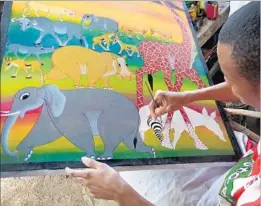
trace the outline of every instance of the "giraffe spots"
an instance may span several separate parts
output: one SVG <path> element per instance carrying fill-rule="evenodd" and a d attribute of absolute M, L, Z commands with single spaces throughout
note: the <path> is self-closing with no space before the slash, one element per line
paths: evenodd
<path fill-rule="evenodd" d="M 180 91 L 184 77 L 188 77 L 200 87 L 206 87 L 202 81 L 199 76 L 194 69 L 191 69 L 192 49 L 193 38 L 188 24 L 183 22 L 183 21 L 174 11 L 174 16 L 176 20 L 180 27 L 182 35 L 182 43 L 178 44 L 174 43 L 164 43 L 147 40 L 142 41 L 138 48 L 139 52 L 143 58 L 144 62 L 144 66 L 136 72 L 137 76 L 136 80 L 137 82 L 137 102 L 139 109 L 143 104 L 143 74 L 146 73 L 152 74 L 160 70 L 164 73 L 164 80 L 167 86 L 170 91 Z M 192 138 L 198 142 L 198 147 L 202 147 L 194 130 L 191 126 L 190 120 L 187 115 L 183 109 L 180 110 L 189 130 L 189 133 Z M 175 68 L 176 80 L 174 86 L 172 86 L 171 77 L 171 66 L 169 61 L 169 57 L 173 58 L 173 63 Z M 172 116 L 171 112 L 168 115 L 168 121 L 171 122 Z"/>
<path fill-rule="evenodd" d="M 178 73 L 182 76 L 186 76 L 186 73 L 183 71 L 182 71 Z"/>
<path fill-rule="evenodd" d="M 183 28 L 183 40 L 184 40 L 182 44 L 170 43 L 166 43 L 158 42 L 150 40 L 146 40 L 142 41 L 138 48 L 139 51 L 144 61 L 144 66 L 140 69 L 138 69 L 142 71 L 139 73 L 135 73 L 142 75 L 145 73 L 152 74 L 158 71 L 162 71 L 165 75 L 164 80 L 170 91 L 171 90 L 180 91 L 184 77 L 187 77 L 197 84 L 200 87 L 204 87 L 204 84 L 195 71 L 191 71 L 190 68 L 192 56 L 192 47 L 190 34 L 187 32 L 185 32 L 186 28 Z M 171 73 L 172 69 L 175 69 L 176 75 L 176 81 L 174 86 L 172 86 L 171 77 Z M 137 88 L 137 94 L 139 97 L 139 101 L 141 98 L 139 96 L 143 94 L 142 89 L 143 91 L 142 84 L 139 82 L 136 83 L 140 85 Z M 169 58 L 173 59 L 171 64 Z"/>
<path fill-rule="evenodd" d="M 182 67 L 182 63 L 179 58 L 178 60 L 177 58 L 176 63 L 176 68 L 177 66 L 176 70 L 179 71 L 181 70 L 182 71 L 180 68 Z"/>

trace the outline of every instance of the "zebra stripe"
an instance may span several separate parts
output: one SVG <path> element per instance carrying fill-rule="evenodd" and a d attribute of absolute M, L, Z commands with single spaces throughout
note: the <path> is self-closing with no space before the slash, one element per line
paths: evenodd
<path fill-rule="evenodd" d="M 148 118 L 147 122 L 148 126 L 152 128 L 154 132 L 154 133 L 158 139 L 162 142 L 163 141 L 163 137 L 162 137 L 161 133 L 163 130 L 163 126 L 161 122 L 157 120 L 153 120 L 152 118 Z"/>

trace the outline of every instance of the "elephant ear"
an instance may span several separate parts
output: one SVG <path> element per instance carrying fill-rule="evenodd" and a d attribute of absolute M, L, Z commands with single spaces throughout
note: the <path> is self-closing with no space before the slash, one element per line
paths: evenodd
<path fill-rule="evenodd" d="M 96 21 L 96 24 L 99 20 L 99 18 L 94 15 L 92 17 L 95 23 Z"/>
<path fill-rule="evenodd" d="M 66 98 L 62 92 L 59 89 L 56 85 L 46 85 L 42 87 L 44 91 L 44 98 L 46 102 L 46 104 L 50 111 L 54 117 L 59 117 L 62 113 L 64 109 L 66 100 Z"/>

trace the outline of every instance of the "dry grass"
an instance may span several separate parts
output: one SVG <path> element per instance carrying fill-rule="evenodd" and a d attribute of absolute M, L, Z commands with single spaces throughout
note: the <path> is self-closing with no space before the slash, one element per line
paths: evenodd
<path fill-rule="evenodd" d="M 70 179 L 66 179 L 65 176 L 40 176 L 36 177 L 10 178 L 1 179 L 1 206 L 84 206 L 82 205 L 91 206 L 115 206 L 118 205 L 114 202 L 101 200 L 97 200 L 91 197 L 86 188 L 75 182 Z"/>

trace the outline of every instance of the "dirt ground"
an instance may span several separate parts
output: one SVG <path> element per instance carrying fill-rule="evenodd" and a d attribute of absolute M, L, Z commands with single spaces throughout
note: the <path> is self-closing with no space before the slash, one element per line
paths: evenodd
<path fill-rule="evenodd" d="M 82 186 L 75 182 L 70 179 L 65 178 L 65 176 L 40 176 L 36 177 L 10 178 L 1 178 L 1 206 L 84 206 L 114 206 L 118 205 L 114 202 L 101 200 L 97 200 L 91 197 L 88 192 L 86 187 Z"/>

